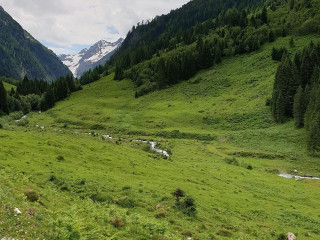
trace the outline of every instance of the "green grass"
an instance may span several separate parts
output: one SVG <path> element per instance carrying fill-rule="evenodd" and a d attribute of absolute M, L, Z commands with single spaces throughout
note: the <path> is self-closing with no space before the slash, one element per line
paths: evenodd
<path fill-rule="evenodd" d="M 10 89 L 12 88 L 16 89 L 16 86 L 13 85 L 5 82 L 3 82 L 4 88 L 8 91 L 12 90 Z"/>
<path fill-rule="evenodd" d="M 271 47 L 289 46 L 289 37 L 264 46 L 258 52 L 223 60 L 221 64 L 200 73 L 192 79 L 172 87 L 134 99 L 134 87 L 129 80 L 113 81 L 111 75 L 84 87 L 82 91 L 74 93 L 70 98 L 58 103 L 56 107 L 42 114 L 30 113 L 24 126 L 18 126 L 14 116 L 1 119 L 4 129 L 0 130 L 0 169 L 0 204 L 11 208 L 0 210 L 0 217 L 4 223 L 0 225 L 0 233 L 8 237 L 31 239 L 37 238 L 56 239 L 188 239 L 277 239 L 281 233 L 294 232 L 302 240 L 310 232 L 312 239 L 320 239 L 320 212 L 317 207 L 320 200 L 320 182 L 308 180 L 297 181 L 278 177 L 279 172 L 292 172 L 296 169 L 302 174 L 320 175 L 317 158 L 310 157 L 305 149 L 304 130 L 296 130 L 292 121 L 279 126 L 273 123 L 269 108 L 265 106 L 266 99 L 271 96 L 274 76 L 278 63 L 271 60 Z M 116 141 L 73 132 L 87 133 L 92 131 L 133 140 L 141 138 L 159 142 L 161 147 L 171 152 L 172 156 L 168 159 L 149 151 L 144 144 L 128 140 Z M 197 217 L 190 217 L 174 207 L 176 201 L 171 194 L 176 188 L 181 188 L 195 199 Z M 295 37 L 295 47 L 288 50 L 293 53 L 307 45 L 310 40 L 316 40 L 317 36 Z M 22 193 L 28 188 L 34 188 L 40 196 L 40 202 L 29 203 Z M 11 211 L 16 206 L 23 212 L 17 218 Z M 117 228 L 115 218 L 121 220 L 125 226 Z M 31 218 L 26 212 L 35 207 L 35 214 Z M 29 229 L 27 236 L 20 233 L 20 229 Z M 163 206 L 156 210 L 158 204 Z M 41 129 L 35 125 L 46 127 Z"/>

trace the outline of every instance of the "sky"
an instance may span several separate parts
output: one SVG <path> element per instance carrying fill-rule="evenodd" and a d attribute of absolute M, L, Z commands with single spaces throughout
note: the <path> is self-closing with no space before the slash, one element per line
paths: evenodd
<path fill-rule="evenodd" d="M 57 54 L 74 54 L 80 52 L 83 48 L 87 48 L 102 39 L 113 42 L 117 40 L 121 37 L 124 38 L 130 29 L 139 22 L 151 19 L 158 15 L 169 13 L 171 9 L 177 9 L 191 0 L 0 0 L 0 5 L 26 30 L 35 38 Z"/>

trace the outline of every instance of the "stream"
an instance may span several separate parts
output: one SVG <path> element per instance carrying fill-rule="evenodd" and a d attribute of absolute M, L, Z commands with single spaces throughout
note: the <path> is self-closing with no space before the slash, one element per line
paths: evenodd
<path fill-rule="evenodd" d="M 279 177 L 288 178 L 286 179 L 291 179 L 293 178 L 297 180 L 302 179 L 309 179 L 316 180 L 320 180 L 320 178 L 319 177 L 307 176 L 301 176 L 295 175 L 284 173 L 280 174 L 278 174 Z"/>
<path fill-rule="evenodd" d="M 170 157 L 170 154 L 166 151 L 155 147 L 159 144 L 158 143 L 153 141 L 139 140 L 132 140 L 135 142 L 139 142 L 146 143 L 150 145 L 150 148 L 151 150 L 160 154 L 167 157 Z M 113 140 L 128 140 L 126 139 L 121 139 L 115 138 L 109 135 L 102 135 L 103 137 Z"/>

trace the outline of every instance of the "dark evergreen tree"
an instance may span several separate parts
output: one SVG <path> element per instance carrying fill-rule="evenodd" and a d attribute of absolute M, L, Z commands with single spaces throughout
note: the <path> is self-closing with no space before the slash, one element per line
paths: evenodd
<path fill-rule="evenodd" d="M 270 42 L 274 42 L 275 39 L 274 34 L 272 30 L 270 30 L 268 36 L 269 43 Z"/>
<path fill-rule="evenodd" d="M 294 8 L 295 4 L 295 0 L 290 0 L 290 10 L 292 10 Z"/>
<path fill-rule="evenodd" d="M 250 25 L 253 27 L 257 27 L 257 25 L 255 17 L 252 15 L 250 21 Z"/>
<path fill-rule="evenodd" d="M 299 88 L 298 87 L 297 92 L 294 98 L 293 110 L 293 114 L 295 121 L 295 126 L 298 128 L 302 128 L 304 125 L 304 117 L 306 110 L 306 96 L 304 95 L 304 91 L 300 85 Z"/>
<path fill-rule="evenodd" d="M 319 85 L 317 85 L 311 90 L 309 104 L 306 112 L 305 123 L 307 134 L 307 139 L 308 149 L 309 149 L 311 153 L 315 154 L 319 153 L 320 149 L 320 90 Z"/>
<path fill-rule="evenodd" d="M 288 56 L 284 56 L 278 68 L 276 73 L 273 92 L 272 103 L 272 111 L 275 121 L 280 123 L 284 121 L 288 117 L 292 117 L 293 106 L 294 98 L 297 89 L 299 85 L 299 81 L 294 65 Z"/>
<path fill-rule="evenodd" d="M 0 81 L 0 111 L 5 112 L 3 113 L 8 113 L 8 106 L 7 97 L 7 93 L 5 89 L 2 81 Z"/>
<path fill-rule="evenodd" d="M 114 80 L 122 80 L 124 77 L 124 72 L 122 68 L 121 68 L 119 64 L 117 64 L 115 70 Z"/>
<path fill-rule="evenodd" d="M 272 101 L 272 110 L 273 116 L 275 120 L 277 123 L 281 123 L 285 122 L 286 118 L 285 110 L 285 106 L 286 104 L 285 99 L 281 91 L 277 92 L 274 92 L 274 93 Z"/>
<path fill-rule="evenodd" d="M 160 58 L 157 64 L 157 67 L 156 80 L 158 84 L 159 88 L 163 88 L 167 86 L 168 84 L 168 80 L 166 76 L 165 69 L 165 63 L 163 58 Z"/>
<path fill-rule="evenodd" d="M 268 22 L 268 18 L 267 11 L 266 7 L 263 7 L 261 14 L 261 19 L 260 17 L 262 24 L 267 24 Z"/>
<path fill-rule="evenodd" d="M 74 92 L 76 89 L 74 81 L 73 76 L 69 74 L 67 74 L 65 78 L 66 81 L 69 89 L 71 92 Z"/>

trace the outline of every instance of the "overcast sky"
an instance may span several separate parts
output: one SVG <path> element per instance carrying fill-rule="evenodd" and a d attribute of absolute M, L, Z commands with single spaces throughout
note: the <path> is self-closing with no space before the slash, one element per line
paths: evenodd
<path fill-rule="evenodd" d="M 65 53 L 77 53 L 84 48 L 89 46 L 102 39 L 110 41 L 115 41 L 121 37 L 125 37 L 130 28 L 138 22 L 144 20 L 151 19 L 158 15 L 169 13 L 171 9 L 176 9 L 191 0 L 0 0 L 0 5 L 33 36 L 42 43 L 54 51 L 58 54 Z"/>

